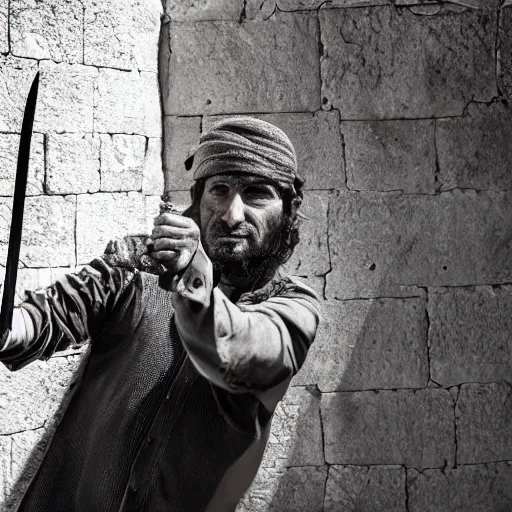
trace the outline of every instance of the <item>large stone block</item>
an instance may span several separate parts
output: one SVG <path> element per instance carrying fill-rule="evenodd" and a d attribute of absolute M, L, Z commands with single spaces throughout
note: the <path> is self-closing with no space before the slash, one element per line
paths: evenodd
<path fill-rule="evenodd" d="M 146 144 L 143 169 L 142 191 L 146 195 L 155 194 L 162 195 L 164 191 L 164 175 L 162 161 L 162 142 L 161 138 L 148 138 Z"/>
<path fill-rule="evenodd" d="M 261 468 L 249 490 L 236 508 L 236 512 L 322 512 L 325 483 L 327 476 L 327 467 L 293 467 L 286 469 L 269 469 Z"/>
<path fill-rule="evenodd" d="M 320 105 L 320 85 L 318 67 L 317 23 L 314 15 L 308 13 L 278 14 L 265 22 L 248 21 L 242 24 L 235 22 L 205 22 L 197 24 L 172 24 L 170 45 L 172 52 L 168 70 L 164 71 L 163 103 L 165 115 L 182 115 L 274 111 L 316 111 Z"/>
<path fill-rule="evenodd" d="M 408 475 L 407 483 L 409 499 L 408 506 L 409 512 L 430 512 L 434 511 L 467 512 L 496 512 L 509 510 L 512 502 L 512 463 L 505 463 L 465 466 L 460 466 L 455 469 L 436 470 L 428 469 L 421 473 L 411 470 Z"/>
<path fill-rule="evenodd" d="M 178 2 L 171 0 L 164 0 L 166 4 L 166 13 L 172 21 L 177 22 L 217 21 L 225 20 L 240 21 L 244 7 L 244 0 L 182 0 Z"/>
<path fill-rule="evenodd" d="M 401 388 L 421 388 L 427 385 L 429 374 L 426 337 L 427 333 L 426 302 L 422 297 L 403 299 L 374 299 L 346 301 L 334 304 L 322 303 L 322 319 L 317 337 L 309 351 L 306 362 L 294 380 L 294 384 L 317 384 L 322 392 L 345 390 L 392 389 Z"/>
<path fill-rule="evenodd" d="M 250 115 L 271 123 L 279 127 L 288 135 L 297 153 L 298 169 L 299 173 L 305 180 L 305 189 L 345 189 L 345 174 L 343 154 L 343 142 L 340 131 L 338 112 L 333 112 L 318 111 L 314 113 L 280 114 L 252 114 Z M 203 123 L 203 133 L 209 131 L 214 123 L 227 117 L 225 116 L 213 116 L 204 118 Z"/>
<path fill-rule="evenodd" d="M 327 298 L 356 298 L 394 294 L 401 285 L 452 286 L 508 282 L 512 280 L 512 263 L 510 243 L 512 196 L 509 192 L 477 192 L 457 190 L 434 196 L 369 193 L 340 193 L 331 202 L 329 226 L 332 272 L 327 275 Z"/>
<path fill-rule="evenodd" d="M 47 158 L 46 191 L 51 194 L 75 194 L 97 192 L 100 188 L 100 138 L 90 134 L 61 134 L 49 134 L 47 138 Z"/>
<path fill-rule="evenodd" d="M 306 192 L 303 204 L 300 209 L 307 219 L 301 220 L 300 228 L 300 242 L 296 247 L 292 256 L 285 266 L 286 271 L 294 275 L 307 276 L 317 276 L 322 275 L 329 271 L 330 267 L 328 242 L 327 237 L 327 216 L 330 196 L 330 192 Z"/>
<path fill-rule="evenodd" d="M 141 193 L 133 192 L 126 193 L 105 193 L 90 195 L 80 195 L 77 199 L 77 218 L 76 229 L 77 251 L 77 264 L 87 263 L 94 258 L 102 255 L 109 241 L 128 235 L 134 235 L 147 232 L 144 198 Z"/>
<path fill-rule="evenodd" d="M 341 131 L 344 139 L 347 180 L 347 187 L 352 190 L 376 190 L 380 191 L 401 190 L 407 193 L 423 193 L 432 194 L 435 190 L 436 157 L 434 135 L 434 123 L 430 121 L 405 121 L 345 122 L 341 124 Z"/>
<path fill-rule="evenodd" d="M 9 28 L 8 15 L 8 3 L 4 1 L 0 7 L 0 53 L 6 53 L 9 51 L 9 47 L 8 32 Z M 0 493 L 1 491 L 1 484 L 0 486 Z"/>
<path fill-rule="evenodd" d="M 157 73 L 147 72 L 141 72 L 140 76 L 142 88 L 142 99 L 144 110 L 143 134 L 149 137 L 156 137 L 161 138 L 163 134 L 162 125 L 162 110 L 160 98 L 160 87 Z"/>
<path fill-rule="evenodd" d="M 193 182 L 193 177 L 190 163 L 186 161 L 193 155 L 198 146 L 201 133 L 201 117 L 187 117 L 165 116 L 164 121 L 164 147 L 163 151 L 164 159 L 165 184 L 166 190 L 189 190 Z"/>
<path fill-rule="evenodd" d="M 480 384 L 468 384 L 461 387 L 456 406 L 457 436 L 458 440 L 457 463 L 462 464 L 468 464 L 512 460 L 512 431 L 510 427 L 512 420 L 512 386 L 505 382 L 500 383 Z"/>
<path fill-rule="evenodd" d="M 402 390 L 394 391 L 339 393 L 326 393 L 322 395 L 321 410 L 324 428 L 324 441 L 326 462 L 330 464 L 356 465 L 391 464 L 403 465 L 420 469 L 442 467 L 447 463 L 453 465 L 455 452 L 453 400 L 448 391 L 440 389 L 426 389 L 417 391 Z"/>
<path fill-rule="evenodd" d="M 54 357 L 47 362 L 36 361 L 18 372 L 9 372 L 4 366 L 0 364 L 0 380 L 1 384 L 0 399 L 0 408 L 3 412 L 0 418 L 0 435 L 7 435 L 26 430 L 32 430 L 44 426 L 47 421 L 52 419 L 57 412 L 80 361 L 80 355 L 70 357 Z"/>
<path fill-rule="evenodd" d="M 124 135 L 120 134 L 110 135 L 100 135 L 101 143 L 101 191 L 128 191 L 132 190 L 139 191 L 142 189 L 142 184 L 145 160 L 146 146 L 146 138 L 138 135 Z"/>
<path fill-rule="evenodd" d="M 268 443 L 261 466 L 267 468 L 275 467 L 275 468 L 291 466 L 321 466 L 325 464 L 323 452 L 322 431 L 320 416 L 320 396 L 306 388 L 298 387 L 291 387 L 277 407 L 272 422 L 272 429 Z"/>
<path fill-rule="evenodd" d="M 438 4 L 440 0 L 330 0 L 327 2 L 323 0 L 273 0 L 273 4 L 278 6 L 280 10 L 286 11 L 290 11 L 302 9 L 311 10 L 315 10 L 319 8 L 326 9 L 353 7 L 370 7 L 382 5 L 411 6 L 420 7 L 424 9 L 428 6 L 423 4 Z M 479 9 L 496 9 L 500 0 L 450 0 L 450 4 L 454 4 Z M 260 4 L 262 0 L 248 0 L 248 2 Z M 437 13 L 441 8 L 437 5 L 431 7 L 436 9 L 433 13 Z M 272 1 L 267 0 L 262 4 L 272 4 Z"/>
<path fill-rule="evenodd" d="M 276 12 L 276 0 L 244 0 L 245 10 L 245 16 L 246 20 L 266 20 Z"/>
<path fill-rule="evenodd" d="M 75 248 L 74 233 L 76 200 L 74 196 L 62 197 L 39 196 L 26 198 L 20 257 L 20 265 L 27 267 L 60 267 L 75 266 Z M 7 255 L 8 233 L 10 226 L 12 202 L 12 198 L 0 198 L 0 261 L 5 261 Z"/>
<path fill-rule="evenodd" d="M 496 94 L 494 47 L 496 35 L 496 17 L 493 11 L 462 10 L 462 12 L 446 9 L 435 16 L 422 16 L 407 9 L 396 10 L 392 5 L 357 9 L 320 11 L 323 56 L 321 64 L 323 102 L 338 108 L 342 119 L 359 119 L 408 118 L 460 115 L 470 99 L 486 101 Z"/>
<path fill-rule="evenodd" d="M 84 39 L 84 60 L 86 64 L 122 69 L 135 69 L 156 72 L 157 68 L 158 45 L 160 28 L 160 17 L 163 10 L 161 0 L 130 0 L 126 2 L 119 2 L 115 0 L 85 0 L 84 4 L 85 12 Z"/>
<path fill-rule="evenodd" d="M 405 469 L 401 467 L 391 466 L 370 467 L 350 466 L 330 466 L 325 493 L 324 512 L 381 512 L 385 511 L 406 512 Z"/>
<path fill-rule="evenodd" d="M 0 131 L 5 132 L 20 132 L 22 124 L 23 113 L 25 108 L 26 99 L 32 82 L 38 70 L 38 63 L 33 60 L 19 59 L 8 56 L 0 55 Z M 38 104 L 38 110 L 42 105 Z"/>
<path fill-rule="evenodd" d="M 497 69 L 498 85 L 500 90 L 508 99 L 512 98 L 512 3 L 505 1 L 501 10 L 499 20 L 499 26 L 497 46 Z"/>
<path fill-rule="evenodd" d="M 0 134 L 0 196 L 9 196 L 13 195 L 15 182 L 16 170 L 20 137 L 16 134 Z M 26 195 L 38 195 L 43 192 L 44 170 L 44 138 L 42 134 L 33 134 L 31 144 L 29 167 L 29 171 L 27 183 Z"/>
<path fill-rule="evenodd" d="M 50 131 L 63 132 L 93 132 L 93 103 L 94 93 L 98 72 L 96 68 L 80 65 L 58 64 L 48 61 L 41 61 L 39 68 L 41 73 L 39 94 L 34 127 L 36 131 L 46 132 Z"/>
<path fill-rule="evenodd" d="M 99 69 L 97 96 L 95 102 L 94 120 L 95 132 L 135 134 L 157 137 L 161 137 L 158 83 L 156 74 L 120 71 L 112 69 Z"/>
<path fill-rule="evenodd" d="M 457 288 L 431 290 L 428 304 L 430 323 L 429 333 L 431 374 L 434 381 L 444 386 L 451 386 L 468 382 L 491 382 L 499 380 L 512 381 L 512 340 L 510 336 L 512 329 L 512 320 L 508 313 L 512 307 L 512 286 L 497 287 Z"/>
<path fill-rule="evenodd" d="M 12 53 L 17 56 L 38 59 L 47 59 L 59 62 L 83 63 L 83 6 L 81 0 L 52 0 L 52 2 L 41 2 L 37 0 L 10 0 L 10 36 Z"/>
<path fill-rule="evenodd" d="M 510 171 L 512 165 L 512 149 L 510 143 L 512 135 L 512 117 L 510 108 L 498 103 L 490 105 L 470 105 L 465 117 L 438 120 L 436 134 L 439 168 L 438 179 L 442 190 L 451 189 L 457 187 L 462 188 L 485 189 L 495 188 L 500 189 L 512 189 L 512 179 Z"/>

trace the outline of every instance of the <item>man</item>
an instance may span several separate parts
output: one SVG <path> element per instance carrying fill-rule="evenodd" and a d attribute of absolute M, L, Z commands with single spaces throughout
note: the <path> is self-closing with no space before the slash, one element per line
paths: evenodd
<path fill-rule="evenodd" d="M 191 190 L 193 204 L 182 216 L 166 212 L 157 217 L 148 246 L 153 260 L 165 265 L 167 271 L 160 276 L 139 270 L 145 255 L 132 266 L 119 261 L 120 247 L 45 290 L 27 294 L 27 299 L 15 312 L 13 328 L 0 352 L 0 358 L 10 369 L 18 369 L 38 358 L 47 358 L 72 344 L 90 339 L 90 351 L 81 378 L 39 470 L 18 509 L 31 512 L 96 511 L 121 511 L 232 512 L 257 472 L 268 437 L 273 411 L 302 363 L 315 336 L 319 317 L 318 302 L 310 288 L 279 272 L 278 267 L 289 258 L 298 240 L 297 212 L 302 199 L 302 179 L 298 176 L 295 152 L 286 134 L 271 124 L 248 117 L 224 120 L 202 137 L 194 158 L 194 185 Z"/>

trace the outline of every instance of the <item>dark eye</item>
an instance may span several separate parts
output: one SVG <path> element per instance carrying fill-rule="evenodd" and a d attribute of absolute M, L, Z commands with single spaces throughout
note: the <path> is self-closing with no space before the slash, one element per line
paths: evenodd
<path fill-rule="evenodd" d="M 244 190 L 244 195 L 249 198 L 262 199 L 270 199 L 274 197 L 274 195 L 268 187 L 259 185 L 251 185 Z"/>
<path fill-rule="evenodd" d="M 219 196 L 224 196 L 228 194 L 229 192 L 229 187 L 223 184 L 215 184 L 209 190 L 211 194 Z"/>

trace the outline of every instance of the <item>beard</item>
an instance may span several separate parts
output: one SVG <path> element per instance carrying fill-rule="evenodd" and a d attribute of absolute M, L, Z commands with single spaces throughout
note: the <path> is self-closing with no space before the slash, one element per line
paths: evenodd
<path fill-rule="evenodd" d="M 261 237 L 256 228 L 249 222 L 244 222 L 231 229 L 223 220 L 219 219 L 213 221 L 208 225 L 202 238 L 202 244 L 213 265 L 214 272 L 218 275 L 255 282 L 271 277 L 282 262 L 282 245 L 284 221 L 280 219 L 272 224 Z"/>

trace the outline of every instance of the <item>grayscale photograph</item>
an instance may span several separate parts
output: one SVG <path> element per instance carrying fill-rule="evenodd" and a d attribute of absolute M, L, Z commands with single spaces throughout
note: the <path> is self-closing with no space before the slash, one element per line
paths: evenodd
<path fill-rule="evenodd" d="M 0 512 L 512 512 L 512 23 L 512 0 L 0 0 Z"/>

